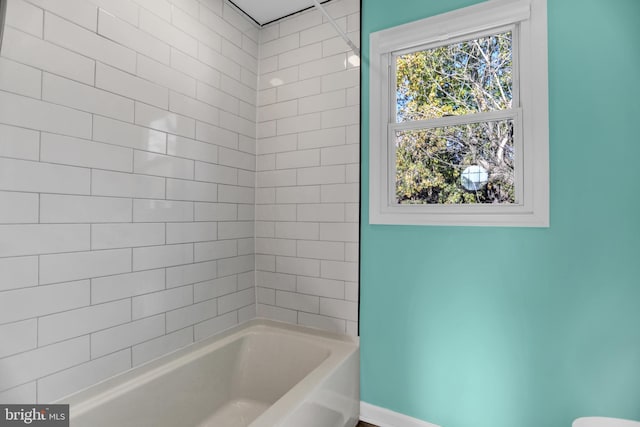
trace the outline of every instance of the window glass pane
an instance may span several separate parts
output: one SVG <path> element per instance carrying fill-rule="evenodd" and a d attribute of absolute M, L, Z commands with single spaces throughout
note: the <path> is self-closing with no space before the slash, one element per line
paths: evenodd
<path fill-rule="evenodd" d="M 515 192 L 513 119 L 427 129 L 396 131 L 395 136 L 396 164 L 396 203 L 401 204 L 474 204 L 515 203 Z"/>
<path fill-rule="evenodd" d="M 406 54 L 396 57 L 396 121 L 401 122 L 430 119 L 448 116 L 509 109 L 512 105 L 512 34 L 511 31 Z"/>

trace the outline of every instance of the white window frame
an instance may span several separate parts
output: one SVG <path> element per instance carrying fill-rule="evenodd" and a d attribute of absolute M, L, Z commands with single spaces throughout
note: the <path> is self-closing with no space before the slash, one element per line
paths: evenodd
<path fill-rule="evenodd" d="M 549 227 L 549 184 L 547 38 L 546 0 L 492 0 L 478 4 L 370 34 L 370 106 L 369 224 L 510 226 Z M 514 85 L 517 95 L 510 113 L 519 123 L 515 135 L 516 158 L 517 204 L 401 205 L 395 202 L 395 131 L 408 126 L 396 122 L 395 91 L 395 54 L 418 50 L 424 46 L 441 46 L 489 32 L 517 26 L 514 36 Z M 470 121 L 468 116 L 442 118 L 440 123 L 453 125 Z M 494 117 L 504 117 L 505 111 L 483 113 L 489 122 Z"/>

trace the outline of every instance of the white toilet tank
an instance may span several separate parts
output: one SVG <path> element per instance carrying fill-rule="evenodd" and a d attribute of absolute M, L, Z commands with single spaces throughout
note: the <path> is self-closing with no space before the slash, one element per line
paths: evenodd
<path fill-rule="evenodd" d="M 604 417 L 584 417 L 576 419 L 573 423 L 571 427 L 640 427 L 640 421 L 634 421 L 621 419 Z"/>

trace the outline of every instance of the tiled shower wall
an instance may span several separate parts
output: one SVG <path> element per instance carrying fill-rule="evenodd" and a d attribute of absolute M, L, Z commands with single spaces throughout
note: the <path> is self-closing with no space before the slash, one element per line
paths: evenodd
<path fill-rule="evenodd" d="M 254 219 L 256 105 L 259 31 L 242 16 L 220 0 L 10 0 L 0 63 L 0 402 L 47 402 L 255 316 Z"/>
<path fill-rule="evenodd" d="M 359 133 L 359 61 L 318 10 L 314 9 L 263 28 L 261 33 L 258 122 L 256 212 L 256 252 L 257 310 L 259 315 L 289 322 L 357 335 L 358 307 Z M 359 40 L 359 0 L 334 0 L 325 4 L 328 12 L 357 44 Z"/>

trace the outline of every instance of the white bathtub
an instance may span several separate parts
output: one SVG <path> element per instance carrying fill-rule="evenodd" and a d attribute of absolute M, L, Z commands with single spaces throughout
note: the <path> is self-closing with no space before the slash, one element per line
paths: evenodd
<path fill-rule="evenodd" d="M 67 397 L 57 403 L 70 403 L 70 426 L 75 427 L 276 427 L 353 427 L 357 424 L 359 409 L 359 359 L 357 343 L 350 338 L 264 320 L 254 320 L 220 335 L 192 345 Z"/>

